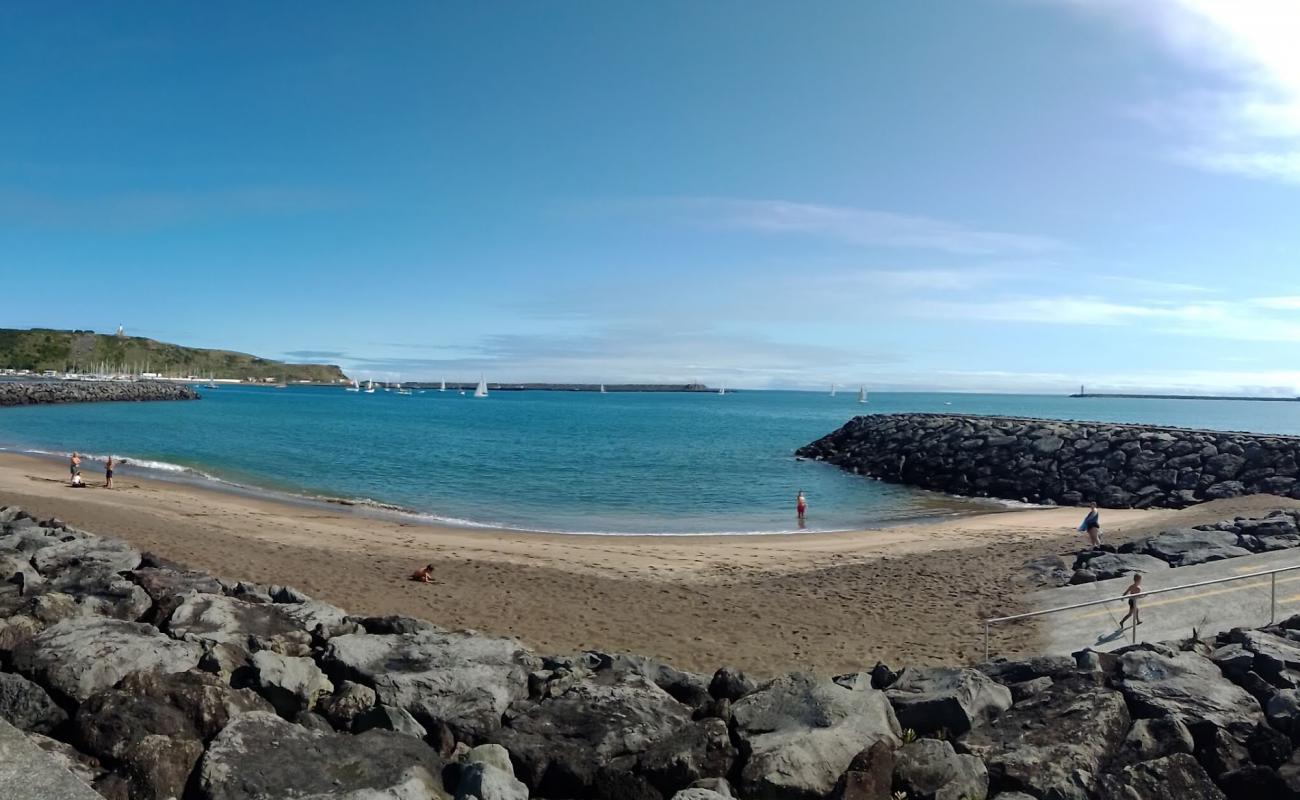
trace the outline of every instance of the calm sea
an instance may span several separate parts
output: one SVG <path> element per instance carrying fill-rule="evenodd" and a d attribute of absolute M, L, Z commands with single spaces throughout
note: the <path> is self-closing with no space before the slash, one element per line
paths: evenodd
<path fill-rule="evenodd" d="M 997 508 L 988 502 L 950 498 L 863 479 L 818 463 L 795 461 L 792 451 L 862 413 L 922 411 L 1039 416 L 1300 434 L 1300 403 L 1077 399 L 1043 396 L 877 393 L 860 406 L 854 393 L 741 392 L 730 395 L 532 392 L 496 392 L 487 400 L 433 391 L 414 395 L 347 393 L 340 389 L 227 387 L 204 391 L 202 402 L 72 405 L 0 409 L 0 447 L 15 451 L 111 453 L 139 462 L 132 469 L 291 493 L 369 501 L 460 524 L 571 532 L 726 533 L 794 531 L 794 492 L 803 488 L 810 505 L 807 530 L 841 530 Z"/>

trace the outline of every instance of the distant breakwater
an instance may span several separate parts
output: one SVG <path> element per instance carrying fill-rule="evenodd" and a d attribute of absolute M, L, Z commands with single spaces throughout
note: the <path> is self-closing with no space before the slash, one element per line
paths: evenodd
<path fill-rule="evenodd" d="M 856 417 L 836 431 L 795 451 L 797 456 L 823 461 L 868 477 L 954 494 L 1073 506 L 1092 501 L 1109 508 L 1185 507 L 1202 501 L 1258 493 L 1268 493 L 1300 498 L 1300 438 L 1295 437 L 1107 423 L 937 414 L 893 414 Z"/>
<path fill-rule="evenodd" d="M 0 407 L 30 405 L 99 402 L 196 400 L 201 397 L 190 385 L 156 381 L 114 382 L 66 381 L 0 381 Z"/>

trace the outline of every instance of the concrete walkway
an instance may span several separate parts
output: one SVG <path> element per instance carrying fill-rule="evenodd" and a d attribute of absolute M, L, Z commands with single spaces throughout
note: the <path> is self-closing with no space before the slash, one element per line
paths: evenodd
<path fill-rule="evenodd" d="M 0 797 L 4 800 L 104 800 L 97 792 L 81 781 L 17 729 L 0 718 Z"/>
<path fill-rule="evenodd" d="M 1007 625 L 1037 624 L 1047 653 L 1066 654 L 1088 647 L 1102 651 L 1118 648 L 1136 641 L 1163 641 L 1190 637 L 1194 629 L 1204 637 L 1237 627 L 1260 627 L 1270 623 L 1270 593 L 1272 578 L 1265 576 L 1161 594 L 1138 601 L 1142 622 L 1134 632 L 1131 622 L 1121 632 L 1117 624 L 1127 611 L 1127 602 L 1119 601 L 1044 616 L 1028 621 L 1003 623 Z M 1143 576 L 1144 591 L 1198 582 L 1237 577 L 1261 571 L 1300 566 L 1300 548 L 1177 568 L 1150 571 Z M 1028 596 L 1030 610 L 1042 610 L 1119 596 L 1131 582 L 1130 576 L 1093 583 L 1038 591 Z M 1300 569 L 1276 575 L 1276 621 L 1300 612 Z"/>

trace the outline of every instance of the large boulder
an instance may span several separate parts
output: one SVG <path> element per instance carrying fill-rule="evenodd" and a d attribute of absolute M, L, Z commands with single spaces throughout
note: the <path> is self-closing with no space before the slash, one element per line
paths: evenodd
<path fill-rule="evenodd" d="M 1119 657 L 1119 684 L 1136 718 L 1172 716 L 1185 724 L 1198 742 L 1213 729 L 1223 729 L 1243 741 L 1264 718 L 1258 701 L 1248 693 L 1228 680 L 1211 660 L 1193 653 L 1178 653 L 1172 656 L 1152 651 L 1132 650 Z"/>
<path fill-rule="evenodd" d="M 1076 660 L 1070 656 L 1038 656 L 1016 661 L 997 660 L 980 664 L 975 668 L 1000 684 L 1009 686 L 1043 678 L 1051 680 L 1067 677 L 1075 672 L 1077 668 Z"/>
<path fill-rule="evenodd" d="M 679 701 L 696 709 L 710 701 L 710 679 L 702 675 L 677 669 L 656 659 L 630 654 L 618 654 L 609 658 L 609 669 L 635 672 L 646 677 Z"/>
<path fill-rule="evenodd" d="M 197 645 L 171 639 L 148 625 L 98 617 L 75 617 L 52 626 L 18 647 L 12 657 L 15 668 L 24 675 L 77 701 L 83 701 L 98 691 L 112 686 L 132 672 L 180 672 L 196 667 L 201 651 Z"/>
<path fill-rule="evenodd" d="M 856 755 L 878 740 L 897 745 L 902 731 L 886 694 L 861 681 L 853 688 L 797 672 L 769 682 L 733 704 L 734 733 L 749 755 L 740 775 L 745 792 L 754 797 L 805 800 L 824 797 L 833 789 Z"/>
<path fill-rule="evenodd" d="M 1084 562 L 1087 570 L 1093 573 L 1097 580 L 1105 580 L 1135 573 L 1142 573 L 1164 571 L 1170 569 L 1170 564 L 1154 556 L 1138 553 L 1116 553 L 1102 552 Z"/>
<path fill-rule="evenodd" d="M 1253 656 L 1251 669 L 1268 680 L 1278 680 L 1289 670 L 1300 670 L 1300 642 L 1278 636 L 1262 631 L 1235 629 L 1228 634 L 1233 644 L 1238 644 Z"/>
<path fill-rule="evenodd" d="M 350 681 L 344 680 L 333 695 L 320 701 L 318 711 L 337 729 L 343 731 L 349 730 L 355 719 L 376 705 L 377 701 L 377 693 L 370 687 Z"/>
<path fill-rule="evenodd" d="M 16 674 L 0 672 L 0 718 L 23 731 L 45 734 L 50 732 L 67 719 L 67 715 L 40 686 Z"/>
<path fill-rule="evenodd" d="M 1098 780 L 1096 800 L 1140 800 L 1144 798 L 1176 798 L 1180 800 L 1226 800 L 1225 796 L 1193 756 L 1181 753 L 1154 760 L 1131 765 L 1116 773 L 1102 775 Z"/>
<path fill-rule="evenodd" d="M 273 705 L 277 712 L 287 719 L 293 719 L 303 712 L 312 710 L 319 699 L 333 693 L 333 685 L 311 658 L 288 657 L 269 651 L 260 651 L 252 655 L 251 662 L 258 691 Z"/>
<path fill-rule="evenodd" d="M 1012 706 L 1011 692 L 978 670 L 942 667 L 907 667 L 899 674 L 898 679 L 885 691 L 901 725 L 923 734 L 932 734 L 944 731 L 953 736 L 961 736 L 981 722 L 995 717 Z"/>
<path fill-rule="evenodd" d="M 867 749 L 858 754 L 850 763 L 848 770 L 841 776 L 831 796 L 833 800 L 894 800 L 895 795 L 892 791 L 895 757 L 892 745 L 884 740 L 878 740 Z"/>
<path fill-rule="evenodd" d="M 1123 697 L 1119 692 L 1098 685 L 1085 675 L 1054 683 L 1052 687 L 1017 704 L 990 723 L 974 728 L 962 742 L 967 751 L 982 758 L 988 769 L 991 787 L 999 791 L 1023 791 L 1036 797 L 1052 797 L 1061 800 L 1085 800 L 1094 785 L 1096 775 L 1117 751 L 1130 727 L 1130 716 Z"/>
<path fill-rule="evenodd" d="M 142 567 L 129 573 L 125 577 L 141 588 L 152 601 L 153 606 L 141 620 L 159 626 L 165 625 L 179 606 L 192 594 L 204 594 L 221 595 L 223 590 L 221 583 L 214 577 L 206 573 L 166 567 Z"/>
<path fill-rule="evenodd" d="M 1177 528 L 1124 546 L 1134 552 L 1149 555 L 1167 562 L 1172 566 L 1178 567 L 1249 555 L 1250 551 L 1237 545 L 1237 535 L 1231 532 L 1215 530 L 1200 530 L 1192 528 Z"/>
<path fill-rule="evenodd" d="M 508 709 L 505 726 L 488 734 L 489 740 L 506 747 L 521 779 L 538 795 L 546 797 L 633 796 L 650 792 L 650 779 L 638 773 L 638 762 L 660 742 L 681 743 L 690 735 L 691 710 L 638 673 L 601 671 L 559 695 L 538 701 L 526 700 L 515 703 Z M 672 768 L 671 761 L 656 756 L 651 766 Z M 701 777 L 722 777 L 730 765 L 729 758 L 716 775 Z"/>
<path fill-rule="evenodd" d="M 1189 755 L 1194 752 L 1195 742 L 1189 730 L 1180 720 L 1174 717 L 1168 716 L 1136 720 L 1122 744 L 1119 759 L 1126 763 L 1136 763 L 1153 760 L 1180 753 Z"/>
<path fill-rule="evenodd" d="M 905 792 L 907 797 L 916 800 L 984 800 L 988 790 L 988 774 L 984 763 L 975 756 L 956 753 L 950 742 L 934 739 L 919 739 L 901 746 L 895 756 L 894 789 Z"/>
<path fill-rule="evenodd" d="M 424 630 L 414 633 L 391 635 L 350 634 L 331 638 L 323 661 L 333 678 L 351 680 L 374 688 L 380 703 L 406 709 L 429 731 L 444 723 L 463 739 L 479 739 L 499 727 L 503 714 L 510 703 L 528 698 L 528 674 L 541 664 L 514 639 L 474 634 Z"/>
<path fill-rule="evenodd" d="M 195 670 L 175 673 L 141 672 L 130 674 L 119 683 L 117 689 L 135 696 L 153 699 L 180 711 L 200 739 L 210 742 L 235 716 L 253 711 L 269 712 L 273 710 L 270 704 L 251 689 L 231 687 L 215 675 Z"/>
<path fill-rule="evenodd" d="M 441 774 L 445 765 L 435 751 L 416 739 L 384 731 L 372 731 L 356 736 L 311 731 L 266 712 L 254 712 L 235 717 L 210 745 L 199 766 L 199 790 L 203 800 L 268 800 L 272 798 L 310 798 L 314 800 L 354 800 L 388 798 L 404 800 L 450 800 L 441 787 Z"/>
<path fill-rule="evenodd" d="M 254 603 L 222 595 L 196 593 L 189 596 L 176 608 L 166 626 L 173 637 L 193 642 L 219 644 L 248 648 L 250 640 L 255 638 L 268 645 L 286 640 L 310 640 L 300 623 L 286 614 L 279 605 L 267 603 Z"/>
<path fill-rule="evenodd" d="M 78 741 L 93 755 L 122 765 L 131 788 L 131 796 L 159 800 L 182 796 L 191 774 L 204 748 L 197 731 L 183 712 L 159 698 L 132 694 L 126 691 L 111 689 L 92 696 L 79 707 L 76 718 Z"/>
<path fill-rule="evenodd" d="M 139 551 L 118 540 L 96 536 L 62 542 L 37 550 L 32 556 L 32 563 L 40 573 L 48 579 L 56 579 L 69 572 L 97 572 L 114 574 L 134 570 L 141 563 L 141 555 Z"/>

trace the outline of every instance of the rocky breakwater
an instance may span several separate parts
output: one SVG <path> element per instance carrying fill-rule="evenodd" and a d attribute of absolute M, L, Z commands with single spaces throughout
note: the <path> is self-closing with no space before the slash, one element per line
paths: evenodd
<path fill-rule="evenodd" d="M 1236 630 L 1213 641 L 1187 641 L 966 667 L 875 668 L 834 677 L 798 672 L 757 682 L 726 666 L 709 676 L 685 672 L 647 657 L 590 651 L 557 657 L 535 654 L 513 639 L 449 630 L 409 617 L 356 617 L 290 588 L 224 581 L 103 537 L 0 507 L 0 716 L 112 800 L 529 800 L 726 800 L 935 800 L 1300 798 L 1300 617 L 1261 631 Z"/>
<path fill-rule="evenodd" d="M 799 449 L 795 455 L 827 462 L 864 476 L 954 494 L 1041 503 L 1075 505 L 1092 501 L 1110 508 L 1184 507 L 1203 501 L 1263 492 L 1300 498 L 1300 438 L 1202 430 L 1037 419 L 929 414 L 891 414 L 856 417 L 835 432 Z"/>
<path fill-rule="evenodd" d="M 112 381 L 0 381 L 0 407 L 47 404 L 123 401 L 197 400 L 200 396 L 190 385 L 159 381 L 116 382 Z"/>

